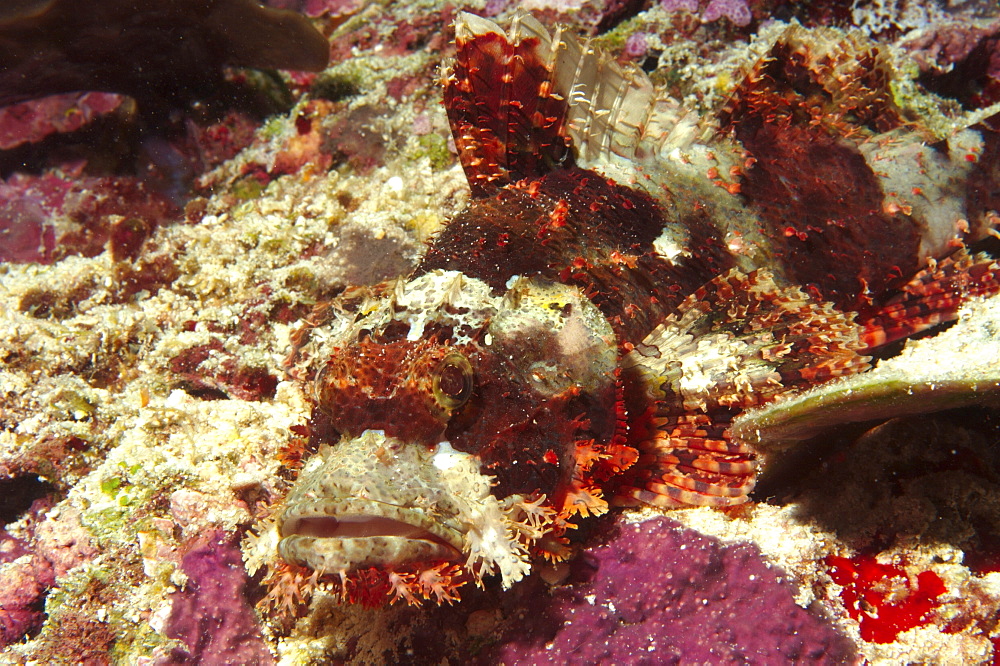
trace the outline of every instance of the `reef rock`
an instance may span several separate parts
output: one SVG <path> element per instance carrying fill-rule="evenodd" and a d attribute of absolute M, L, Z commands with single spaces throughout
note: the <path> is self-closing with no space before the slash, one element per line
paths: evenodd
<path fill-rule="evenodd" d="M 25 0 L 6 3 L 0 9 L 0 106 L 63 92 L 96 91 L 124 93 L 141 100 L 177 101 L 218 82 L 223 65 L 268 69 L 321 70 L 327 65 L 329 48 L 323 36 L 303 17 L 291 12 L 265 8 L 251 0 L 183 0 L 167 3 L 150 0 L 93 0 L 85 2 L 70 0 Z"/>
<path fill-rule="evenodd" d="M 857 657 L 853 643 L 830 624 L 821 611 L 799 607 L 795 602 L 796 588 L 779 569 L 772 568 L 752 544 L 724 545 L 663 517 L 641 522 L 620 524 L 608 542 L 591 549 L 570 567 L 588 580 L 555 588 L 551 602 L 539 608 L 496 654 L 502 663 L 803 663 L 826 664 L 847 663 Z"/>

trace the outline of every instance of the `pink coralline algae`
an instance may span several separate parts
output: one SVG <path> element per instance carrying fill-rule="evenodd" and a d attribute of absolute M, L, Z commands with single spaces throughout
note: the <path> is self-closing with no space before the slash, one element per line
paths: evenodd
<path fill-rule="evenodd" d="M 5 150 L 21 144 L 38 141 L 52 134 L 70 132 L 82 128 L 96 118 L 117 109 L 125 98 L 115 94 L 90 92 L 54 95 L 38 100 L 0 108 L 0 150 Z"/>
<path fill-rule="evenodd" d="M 661 0 L 661 6 L 668 12 L 686 11 L 690 13 L 696 13 L 699 9 L 699 4 L 698 0 Z"/>
<path fill-rule="evenodd" d="M 167 197 L 150 189 L 136 177 L 88 177 L 81 174 L 52 171 L 41 175 L 17 174 L 0 183 L 0 261 L 50 263 L 69 255 L 95 256 L 105 250 L 117 219 L 141 219 L 145 235 L 163 221 L 178 214 L 176 207 Z"/>
<path fill-rule="evenodd" d="M 636 59 L 646 57 L 648 50 L 648 43 L 646 33 L 638 32 L 629 36 L 626 41 L 624 49 L 624 54 L 631 58 Z"/>
<path fill-rule="evenodd" d="M 78 565 L 90 560 L 96 552 L 85 529 L 80 525 L 78 512 L 68 509 L 49 513 L 53 501 L 48 497 L 38 497 L 24 513 L 29 517 L 16 538 L 5 527 L 0 528 L 0 648 L 19 642 L 39 629 L 46 618 L 45 601 L 50 590 L 59 578 Z M 43 484 L 36 487 L 8 482 L 4 484 L 6 511 L 14 510 L 27 493 L 43 491 L 47 487 Z M 15 514 L 24 518 L 19 509 Z"/>
<path fill-rule="evenodd" d="M 617 536 L 575 561 L 570 580 L 580 577 L 579 570 L 594 567 L 590 580 L 554 590 L 552 603 L 544 610 L 533 613 L 520 638 L 503 646 L 498 656 L 503 663 L 821 663 L 845 663 L 855 659 L 855 646 L 816 612 L 799 607 L 794 600 L 795 588 L 779 570 L 771 568 L 754 545 L 723 545 L 663 517 L 641 523 L 620 525 Z M 537 628 L 556 626 L 554 636 Z"/>
<path fill-rule="evenodd" d="M 752 15 L 748 6 L 745 0 L 711 0 L 705 9 L 702 15 L 702 20 L 706 22 L 713 22 L 725 16 L 737 26 L 744 27 L 748 25 L 752 19 Z"/>
<path fill-rule="evenodd" d="M 22 640 L 24 636 L 39 629 L 45 617 L 43 611 L 44 598 L 49 588 L 55 581 L 53 569 L 46 559 L 28 551 L 23 543 L 3 530 L 0 534 L 0 648 Z"/>
<path fill-rule="evenodd" d="M 331 16 L 341 16 L 354 13 L 363 7 L 365 3 L 361 0 L 306 0 L 302 10 L 307 16 L 314 17 L 318 17 L 327 14 Z"/>
<path fill-rule="evenodd" d="M 174 595 L 171 613 L 165 630 L 169 637 L 180 639 L 188 650 L 176 650 L 167 658 L 160 661 L 160 665 L 193 663 L 212 664 L 270 664 L 274 662 L 260 631 L 255 614 L 245 598 L 248 580 L 239 548 L 221 533 L 210 535 L 203 544 L 184 555 L 181 566 L 188 579 L 184 589 Z"/>
<path fill-rule="evenodd" d="M 38 551 L 52 566 L 56 576 L 60 577 L 76 567 L 92 559 L 99 552 L 91 540 L 89 532 L 81 524 L 79 511 L 72 509 L 63 509 L 40 522 L 35 530 L 36 543 Z"/>
<path fill-rule="evenodd" d="M 701 20 L 707 23 L 714 22 L 725 16 L 736 26 L 743 27 L 748 26 L 753 17 L 746 0 L 710 0 L 701 15 Z M 661 6 L 668 12 L 685 11 L 696 15 L 700 8 L 699 0 L 661 0 Z"/>

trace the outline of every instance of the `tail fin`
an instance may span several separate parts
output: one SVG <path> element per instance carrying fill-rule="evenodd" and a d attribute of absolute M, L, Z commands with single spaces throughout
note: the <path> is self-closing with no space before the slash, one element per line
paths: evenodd
<path fill-rule="evenodd" d="M 611 154 L 632 158 L 650 150 L 646 145 L 664 135 L 663 119 L 654 88 L 639 68 L 619 66 L 613 59 L 558 26 L 551 35 L 540 22 L 524 12 L 518 12 L 506 32 L 491 21 L 463 12 L 456 20 L 457 55 L 445 91 L 445 102 L 461 162 L 475 195 L 512 182 L 541 175 L 559 166 L 589 165 Z"/>

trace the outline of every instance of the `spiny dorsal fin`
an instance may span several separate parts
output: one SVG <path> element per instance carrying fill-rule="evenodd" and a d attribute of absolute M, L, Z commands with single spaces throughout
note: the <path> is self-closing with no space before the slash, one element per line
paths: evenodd
<path fill-rule="evenodd" d="M 587 167 L 613 154 L 630 159 L 655 152 L 648 143 L 655 137 L 660 142 L 670 128 L 664 127 L 655 89 L 642 71 L 634 67 L 623 67 L 603 53 L 558 26 L 551 35 L 542 24 L 526 13 L 518 12 L 506 32 L 489 20 L 462 12 L 456 20 L 457 55 L 445 91 L 445 101 L 460 158 L 474 192 L 483 193 L 493 187 L 542 174 L 554 168 L 576 164 Z"/>

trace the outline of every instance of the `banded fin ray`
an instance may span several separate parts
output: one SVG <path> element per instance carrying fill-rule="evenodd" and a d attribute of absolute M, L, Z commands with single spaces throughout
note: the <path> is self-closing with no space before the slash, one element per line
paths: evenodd
<path fill-rule="evenodd" d="M 858 353 L 864 348 L 852 316 L 820 302 L 796 287 L 778 287 L 769 273 L 760 269 L 747 275 L 733 269 L 705 285 L 689 297 L 622 360 L 623 376 L 633 385 L 625 387 L 633 402 L 628 407 L 634 414 L 644 411 L 631 438 L 641 454 L 628 482 L 617 494 L 620 503 L 638 501 L 661 506 L 741 504 L 753 486 L 756 467 L 753 450 L 730 437 L 727 424 L 739 412 L 806 385 L 868 369 L 868 358 Z"/>
<path fill-rule="evenodd" d="M 860 322 L 863 328 L 862 337 L 869 349 L 875 349 L 922 332 L 939 324 L 954 320 L 960 307 L 970 298 L 994 294 L 1000 291 L 1000 264 L 984 253 L 973 255 L 964 247 L 952 255 L 932 264 L 918 273 L 892 298 L 881 308 Z"/>
<path fill-rule="evenodd" d="M 554 168 L 578 165 L 585 168 L 610 159 L 612 155 L 633 160 L 658 151 L 654 146 L 670 133 L 661 107 L 672 102 L 657 98 L 657 92 L 643 72 L 634 66 L 621 66 L 608 55 L 559 26 L 550 33 L 537 19 L 519 10 L 506 32 L 490 20 L 462 12 L 456 20 L 456 36 L 459 52 L 447 82 L 445 100 L 461 162 L 474 193 L 480 195 L 520 179 L 540 176 Z"/>

